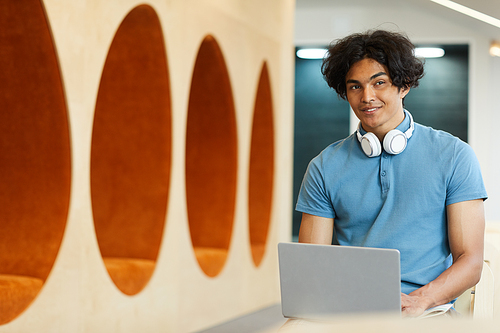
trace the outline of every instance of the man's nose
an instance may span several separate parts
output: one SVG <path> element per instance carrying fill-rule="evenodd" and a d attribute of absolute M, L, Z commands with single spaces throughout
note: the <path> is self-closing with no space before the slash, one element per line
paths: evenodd
<path fill-rule="evenodd" d="M 364 89 L 363 88 L 362 101 L 362 102 L 367 103 L 369 103 L 375 100 L 375 94 L 372 88 L 368 87 Z"/>

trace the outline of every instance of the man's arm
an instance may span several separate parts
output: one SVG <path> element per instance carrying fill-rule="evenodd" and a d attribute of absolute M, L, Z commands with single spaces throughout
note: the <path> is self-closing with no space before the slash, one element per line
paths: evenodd
<path fill-rule="evenodd" d="M 299 242 L 305 243 L 322 244 L 331 245 L 332 241 L 333 231 L 334 219 L 330 218 L 325 218 L 304 213 L 303 212 L 299 233 Z"/>
<path fill-rule="evenodd" d="M 412 316 L 417 316 L 423 313 L 428 308 L 450 302 L 479 281 L 483 265 L 484 236 L 485 221 L 483 199 L 454 203 L 447 207 L 448 231 L 448 237 L 453 260 L 452 266 L 428 284 L 416 290 L 408 295 L 402 294 L 402 307 L 403 315 Z"/>

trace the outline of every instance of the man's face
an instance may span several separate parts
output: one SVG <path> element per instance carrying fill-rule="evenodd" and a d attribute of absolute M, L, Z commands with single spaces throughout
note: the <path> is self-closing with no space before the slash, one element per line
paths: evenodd
<path fill-rule="evenodd" d="M 365 131 L 372 132 L 381 140 L 387 132 L 397 127 L 404 119 L 402 100 L 410 89 L 400 89 L 392 84 L 387 68 L 378 62 L 370 58 L 366 58 L 355 63 L 350 69 L 346 76 L 347 99 L 354 112 L 359 119 Z"/>

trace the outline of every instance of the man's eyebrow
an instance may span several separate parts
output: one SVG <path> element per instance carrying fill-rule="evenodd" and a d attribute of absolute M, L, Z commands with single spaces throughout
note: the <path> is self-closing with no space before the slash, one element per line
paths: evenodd
<path fill-rule="evenodd" d="M 375 74 L 370 77 L 370 80 L 372 80 L 378 77 L 383 75 L 387 75 L 387 73 L 383 72 L 379 72 Z M 359 84 L 360 82 L 361 81 L 350 79 L 345 82 L 348 83 Z"/>
<path fill-rule="evenodd" d="M 352 83 L 355 84 L 359 84 L 361 83 L 357 80 L 350 79 L 346 81 L 346 84 Z"/>
<path fill-rule="evenodd" d="M 383 72 L 379 72 L 370 77 L 370 80 L 372 80 L 378 77 L 383 75 L 387 75 L 387 73 Z"/>

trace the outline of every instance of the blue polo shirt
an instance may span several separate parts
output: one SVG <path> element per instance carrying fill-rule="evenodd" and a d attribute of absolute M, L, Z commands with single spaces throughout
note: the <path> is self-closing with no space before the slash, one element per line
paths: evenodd
<path fill-rule="evenodd" d="M 401 291 L 408 294 L 435 279 L 453 263 L 448 242 L 446 214 L 446 205 L 476 199 L 486 199 L 487 195 L 483 182 L 479 164 L 471 147 L 459 139 L 445 132 L 436 130 L 415 123 L 415 128 L 406 148 L 401 154 L 393 155 L 384 152 L 378 157 L 369 158 L 363 152 L 355 133 L 343 140 L 333 143 L 311 161 L 305 174 L 296 207 L 297 211 L 328 218 L 334 218 L 334 244 L 397 249 L 401 252 Z M 405 132 L 411 124 L 407 116 L 397 129 Z"/>

